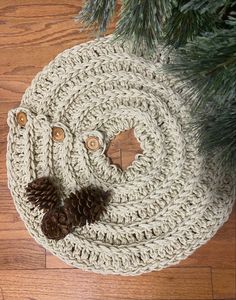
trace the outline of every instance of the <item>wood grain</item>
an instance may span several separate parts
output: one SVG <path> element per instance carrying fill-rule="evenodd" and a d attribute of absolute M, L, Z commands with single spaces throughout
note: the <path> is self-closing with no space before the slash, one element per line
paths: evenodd
<path fill-rule="evenodd" d="M 9 239 L 0 241 L 0 269 L 32 269 L 45 268 L 45 251 L 42 247 L 38 245 L 31 239 L 21 240 L 19 235 L 17 239 L 13 240 Z"/>
<path fill-rule="evenodd" d="M 23 224 L 16 210 L 9 191 L 7 185 L 6 180 L 3 184 L 0 180 L 0 239 L 3 239 L 4 235 L 6 238 L 6 234 L 8 231 L 8 235 L 7 239 L 12 239 L 12 236 L 16 236 L 16 232 L 24 230 L 26 232 L 25 226 Z M 17 238 L 15 239 L 20 238 L 20 234 Z M 5 166 L 5 161 L 4 164 Z"/>
<path fill-rule="evenodd" d="M 50 251 L 46 251 L 46 268 L 49 269 L 70 269 L 75 268 L 67 264 L 63 261 L 49 252 Z"/>
<path fill-rule="evenodd" d="M 6 183 L 7 179 L 6 168 L 6 152 L 7 146 L 6 142 L 0 142 L 0 183 Z M 7 129 L 3 134 L 3 138 L 7 139 L 6 138 L 7 134 Z M 1 127 L 7 127 L 5 124 L 4 126 L 0 126 Z M 1 129 L 0 127 L 0 131 L 1 133 Z M 0 138 L 1 140 L 1 136 Z"/>
<path fill-rule="evenodd" d="M 135 159 L 135 156 L 138 154 L 143 153 L 143 149 L 142 151 L 140 144 L 134 135 L 134 129 L 129 129 L 131 130 L 126 130 L 122 132 L 113 139 L 110 143 L 106 152 L 106 154 L 110 159 L 113 164 L 117 165 L 123 170 L 127 169 L 128 165 L 129 167 Z"/>
<path fill-rule="evenodd" d="M 87 29 L 79 23 L 75 22 L 74 18 L 81 9 L 82 1 L 56 1 L 32 1 L 23 0 L 19 1 L 12 1 L 13 3 L 9 5 L 9 1 L 1 1 L 0 6 L 0 14 L 1 18 L 0 27 L 0 53 L 7 59 L 8 63 L 4 60 L 0 60 L 0 75 L 35 75 L 41 69 L 42 65 L 46 64 L 51 60 L 60 52 L 77 44 L 93 39 L 96 35 L 92 29 Z M 109 33 L 113 31 L 115 23 L 113 21 L 106 32 Z"/>
<path fill-rule="evenodd" d="M 7 102 L 1 101 L 0 104 L 0 184 L 2 184 L 6 186 L 7 179 L 6 170 L 6 158 L 7 140 L 8 129 L 7 122 L 7 111 L 18 106 L 20 102 Z M 1 91 L 0 93 L 0 100 L 1 98 Z M 5 194 L 1 195 L 5 197 Z M 0 213 L 1 215 L 1 211 L 0 209 Z"/>
<path fill-rule="evenodd" d="M 213 268 L 212 272 L 213 292 L 214 299 L 236 299 L 236 271 L 234 267 L 234 269 L 218 268 Z"/>
<path fill-rule="evenodd" d="M 210 287 L 211 277 L 211 273 L 209 268 L 197 268 L 193 269 L 183 268 L 181 269 L 167 269 L 161 272 L 154 272 L 140 276 L 134 277 L 110 276 L 104 276 L 72 269 L 70 270 L 39 270 L 36 272 L 28 270 L 0 271 L 0 285 L 5 299 L 18 299 L 22 300 L 26 299 L 49 300 L 77 300 L 81 299 L 98 300 L 102 299 L 107 300 L 139 300 L 164 299 L 172 300 L 185 299 L 189 300 L 194 299 L 212 299 L 212 292 Z"/>
<path fill-rule="evenodd" d="M 74 18 L 81 8 L 82 0 L 0 0 L 0 7 L 0 153 L 0 300 L 54 300 L 75 299 L 92 300 L 96 299 L 103 300 L 141 300 L 160 299 L 164 300 L 179 299 L 236 299 L 234 281 L 236 264 L 235 259 L 236 248 L 235 234 L 236 209 L 231 215 L 229 220 L 219 231 L 213 239 L 176 267 L 136 277 L 104 276 L 73 269 L 35 243 L 28 233 L 15 208 L 7 187 L 6 164 L 7 113 L 9 109 L 17 107 L 25 90 L 35 75 L 59 53 L 68 48 L 94 38 L 95 34 L 92 29 L 85 29 L 79 24 L 74 22 Z M 136 154 L 143 152 L 130 129 L 115 138 L 111 143 L 107 153 L 113 163 L 124 169 L 130 165 Z M 114 29 L 115 21 L 108 28 L 108 33 Z"/>
<path fill-rule="evenodd" d="M 14 76 L 4 75 L 6 76 L 0 76 L 0 87 L 1 103 L 11 102 L 15 103 L 20 101 L 22 95 L 31 81 L 31 76 L 26 76 L 25 74 L 22 78 L 22 75 Z M 2 103 L 0 112 L 2 112 L 3 105 Z"/>

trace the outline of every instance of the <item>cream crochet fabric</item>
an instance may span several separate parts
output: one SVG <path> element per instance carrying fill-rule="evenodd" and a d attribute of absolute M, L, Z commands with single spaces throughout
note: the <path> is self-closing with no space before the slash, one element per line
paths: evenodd
<path fill-rule="evenodd" d="M 9 126 L 7 162 L 9 185 L 16 207 L 29 231 L 36 241 L 66 262 L 76 267 L 101 273 L 132 275 L 164 268 L 176 263 L 190 255 L 195 249 L 209 240 L 229 217 L 234 201 L 233 188 L 229 178 L 222 176 L 213 162 L 205 162 L 197 153 L 193 138 L 189 136 L 187 125 L 190 119 L 183 97 L 177 93 L 175 79 L 167 76 L 162 68 L 162 62 L 147 61 L 129 54 L 121 45 L 111 43 L 110 38 L 104 38 L 71 48 L 60 54 L 38 74 L 24 95 L 20 107 L 9 112 L 8 122 Z M 49 240 L 43 234 L 40 227 L 43 213 L 27 201 L 24 189 L 31 180 L 42 176 L 55 176 L 59 182 L 65 197 L 79 187 L 94 184 L 113 191 L 107 212 L 99 222 L 79 228 L 59 241 Z M 135 160 L 127 170 L 123 171 L 110 163 L 104 152 L 110 140 L 120 132 L 134 127 L 136 137 L 144 152 L 136 156 Z M 94 152 L 87 150 L 84 143 L 85 138 L 92 135 L 99 138 L 102 147 Z M 64 128 L 65 138 L 62 143 L 53 141 L 51 130 L 55 126 Z M 27 113 L 27 124 L 23 129 L 16 123 L 16 115 L 19 111 Z"/>

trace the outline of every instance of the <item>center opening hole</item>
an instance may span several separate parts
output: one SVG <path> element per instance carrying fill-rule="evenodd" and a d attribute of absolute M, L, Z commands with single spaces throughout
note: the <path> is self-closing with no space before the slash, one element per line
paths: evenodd
<path fill-rule="evenodd" d="M 122 132 L 112 139 L 108 146 L 106 153 L 107 157 L 110 159 L 112 164 L 116 165 L 122 169 L 123 170 L 127 169 L 128 165 L 129 167 L 135 159 L 136 154 L 141 154 L 143 153 L 143 149 L 141 147 L 139 142 L 136 138 L 134 134 L 134 129 L 132 128 L 133 129 L 126 130 Z"/>

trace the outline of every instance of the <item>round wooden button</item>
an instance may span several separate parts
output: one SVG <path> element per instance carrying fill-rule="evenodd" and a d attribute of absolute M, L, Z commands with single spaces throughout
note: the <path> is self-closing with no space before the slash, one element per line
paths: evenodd
<path fill-rule="evenodd" d="M 87 138 L 85 142 L 86 146 L 87 149 L 93 151 L 95 151 L 99 149 L 100 147 L 99 139 L 98 138 L 94 136 L 91 136 Z"/>
<path fill-rule="evenodd" d="M 20 126 L 23 127 L 26 125 L 27 121 L 27 117 L 26 113 L 22 112 L 18 112 L 16 116 L 17 121 Z"/>
<path fill-rule="evenodd" d="M 54 141 L 56 141 L 60 142 L 64 140 L 65 136 L 64 130 L 62 128 L 58 127 L 53 127 L 52 130 L 52 136 Z"/>

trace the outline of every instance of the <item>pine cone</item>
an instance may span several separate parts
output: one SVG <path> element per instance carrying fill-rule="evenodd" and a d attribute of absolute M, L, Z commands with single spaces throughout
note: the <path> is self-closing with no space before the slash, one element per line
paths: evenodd
<path fill-rule="evenodd" d="M 64 238 L 65 236 L 73 231 L 73 226 L 72 221 L 73 221 L 70 217 L 67 210 L 63 207 L 56 207 L 51 210 L 50 210 L 44 215 L 41 226 L 42 231 L 48 239 L 59 240 Z"/>
<path fill-rule="evenodd" d="M 101 215 L 106 211 L 106 206 L 108 202 L 110 194 L 109 192 L 106 192 L 99 188 L 91 186 L 83 188 L 79 191 L 70 194 L 69 198 L 66 199 L 65 204 L 66 209 L 68 210 L 71 217 L 73 217 L 73 224 L 75 225 L 84 226 L 87 222 L 90 224 L 100 219 Z"/>
<path fill-rule="evenodd" d="M 54 183 L 53 183 L 51 178 L 47 177 L 42 177 L 36 179 L 28 184 L 27 189 L 26 187 L 26 192 L 28 200 L 33 204 L 46 211 L 53 208 L 54 207 L 60 202 L 59 193 Z"/>

